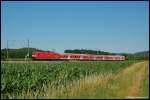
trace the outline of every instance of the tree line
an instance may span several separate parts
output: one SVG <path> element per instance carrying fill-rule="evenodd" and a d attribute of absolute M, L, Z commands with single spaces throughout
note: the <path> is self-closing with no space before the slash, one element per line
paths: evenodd
<path fill-rule="evenodd" d="M 101 51 L 97 50 L 99 51 L 93 50 L 81 49 L 82 50 L 78 49 L 73 49 L 75 50 L 65 50 L 64 53 L 72 53 L 85 54 L 89 54 L 102 55 L 116 55 L 113 53 Z"/>
<path fill-rule="evenodd" d="M 1 60 L 6 60 L 7 56 L 9 57 L 7 58 L 25 58 L 26 55 L 27 57 L 28 52 L 28 48 L 12 49 L 8 49 L 4 48 L 6 49 L 1 49 Z M 29 58 L 33 57 L 32 56 L 32 52 L 36 49 L 32 48 L 29 48 Z M 8 55 L 7 53 L 8 50 Z"/>
<path fill-rule="evenodd" d="M 70 50 L 72 49 L 70 49 L 64 50 L 64 53 L 72 53 L 83 54 L 87 54 L 102 55 L 122 55 L 126 57 L 126 59 L 133 60 L 145 60 L 149 59 L 149 51 L 135 54 L 123 53 L 113 53 L 97 50 L 99 51 L 94 50 L 82 49 L 76 49 Z M 25 58 L 25 57 L 28 53 L 28 48 L 22 48 L 18 49 L 8 49 L 8 57 L 11 58 Z M 6 49 L 1 49 L 1 60 L 6 60 L 7 56 L 7 49 L 5 48 Z M 32 55 L 33 51 L 39 50 L 41 49 L 29 48 L 29 58 L 32 58 Z"/>

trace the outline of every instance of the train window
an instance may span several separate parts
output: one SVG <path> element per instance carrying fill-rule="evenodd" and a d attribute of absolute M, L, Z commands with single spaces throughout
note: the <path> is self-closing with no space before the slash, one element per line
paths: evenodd
<path fill-rule="evenodd" d="M 67 55 L 64 55 L 64 58 L 67 58 Z"/>

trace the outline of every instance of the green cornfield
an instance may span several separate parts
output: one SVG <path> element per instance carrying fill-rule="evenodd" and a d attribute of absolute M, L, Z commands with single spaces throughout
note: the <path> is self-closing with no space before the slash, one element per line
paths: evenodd
<path fill-rule="evenodd" d="M 74 81 L 76 81 L 84 77 L 90 76 L 93 75 L 98 75 L 103 74 L 103 75 L 111 73 L 114 74 L 114 75 L 130 65 L 138 61 L 90 61 L 88 62 L 72 62 L 52 63 L 51 64 L 45 63 L 1 63 L 1 97 L 2 99 L 11 98 L 18 98 L 17 95 L 18 95 L 24 91 L 26 91 L 30 90 L 34 92 L 38 91 L 47 86 L 55 87 L 56 88 L 60 86 L 64 86 L 64 88 L 68 84 Z"/>

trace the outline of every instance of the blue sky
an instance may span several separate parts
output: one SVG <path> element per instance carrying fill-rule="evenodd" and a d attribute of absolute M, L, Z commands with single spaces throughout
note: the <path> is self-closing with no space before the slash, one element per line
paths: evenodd
<path fill-rule="evenodd" d="M 8 41 L 9 47 L 14 48 L 19 48 L 25 46 L 28 38 L 30 41 L 30 46 L 36 48 L 47 50 L 54 50 L 62 54 L 65 49 L 86 49 L 99 50 L 117 53 L 124 52 L 129 53 L 133 53 L 145 50 L 149 50 L 149 1 L 143 1 L 109 1 L 106 2 L 102 1 L 68 1 L 48 1 L 2 1 L 1 6 L 1 48 L 5 48 L 7 39 Z"/>

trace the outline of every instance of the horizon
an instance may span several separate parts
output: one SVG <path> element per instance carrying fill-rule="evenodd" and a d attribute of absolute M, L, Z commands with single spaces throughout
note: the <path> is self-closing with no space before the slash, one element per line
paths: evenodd
<path fill-rule="evenodd" d="M 140 51 L 132 53 L 122 52 L 110 52 L 101 50 L 87 49 L 83 49 L 83 50 L 89 50 L 98 51 L 106 52 L 111 53 L 117 53 L 118 54 L 123 53 L 127 54 L 125 53 L 129 54 L 132 54 L 142 52 L 149 52 L 149 50 Z M 46 51 L 51 51 L 53 50 L 44 50 L 39 48 L 35 48 L 29 47 L 31 49 L 34 49 Z M 7 48 L 10 49 L 19 49 L 26 48 L 27 50 L 28 47 L 23 47 L 21 48 Z M 65 49 L 68 50 L 76 50 L 74 49 Z M 4 49 L 8 49 L 6 48 L 1 48 L 1 50 Z M 82 50 L 81 48 L 77 50 Z M 58 53 L 60 52 L 55 52 L 57 53 Z M 64 53 L 66 52 L 61 52 Z M 64 51 L 65 51 L 65 50 L 64 49 Z M 54 52 L 56 51 L 53 51 Z"/>
<path fill-rule="evenodd" d="M 7 40 L 9 41 L 8 46 L 10 48 L 22 48 L 28 45 L 26 41 L 28 38 L 30 41 L 30 47 L 45 50 L 49 50 L 49 51 L 53 50 L 59 53 L 63 53 L 67 49 L 84 49 L 105 51 L 106 52 L 119 53 L 123 52 L 128 53 L 134 53 L 144 51 L 149 51 L 149 1 L 106 1 L 108 2 L 102 1 L 72 1 L 74 2 L 68 1 L 56 1 L 58 2 L 50 1 L 49 2 L 43 1 L 2 1 L 1 4 L 2 11 L 1 14 L 1 48 L 7 48 Z"/>

